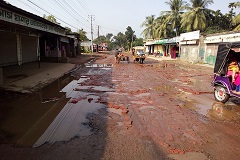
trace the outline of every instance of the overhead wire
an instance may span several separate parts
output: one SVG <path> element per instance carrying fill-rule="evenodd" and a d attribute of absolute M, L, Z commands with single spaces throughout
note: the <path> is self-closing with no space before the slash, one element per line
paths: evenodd
<path fill-rule="evenodd" d="M 43 14 L 41 12 L 36 9 L 32 7 L 28 4 L 21 0 L 20 1 L 20 2 L 27 6 L 31 9 L 40 14 Z"/>
<path fill-rule="evenodd" d="M 57 11 L 55 6 L 55 8 L 50 7 L 53 6 L 45 3 L 46 1 L 41 0 L 39 1 L 45 5 L 43 6 L 48 6 L 50 10 L 54 11 L 54 13 L 57 13 L 58 12 L 58 14 L 60 13 L 62 18 L 63 16 L 65 19 L 69 19 L 69 17 L 67 17 L 67 16 L 62 13 L 64 12 L 59 12 Z M 48 1 L 48 3 L 50 3 L 53 1 Z M 55 5 L 56 4 L 54 4 L 54 5 Z M 53 4 L 53 3 L 52 3 L 52 4 Z"/>
<path fill-rule="evenodd" d="M 63 0 L 63 1 L 74 13 L 75 14 L 76 14 L 81 17 L 85 20 L 87 21 L 84 17 L 79 14 L 72 6 L 71 8 L 71 4 L 70 6 L 67 1 Z M 86 25 L 87 24 L 82 23 L 82 24 Z"/>
<path fill-rule="evenodd" d="M 82 12 L 80 13 L 85 14 L 83 15 L 87 17 L 89 14 L 81 4 L 78 0 L 73 1 L 75 0 L 67 0 L 72 4 L 74 4 L 72 5 L 78 8 L 78 10 L 76 11 L 80 12 L 78 11 L 83 11 L 79 8 L 84 8 L 82 9 L 86 12 Z M 80 3 L 75 3 L 76 1 Z M 80 5 L 80 6 L 79 7 L 79 5 Z"/>
<path fill-rule="evenodd" d="M 80 3 L 80 0 L 77 0 L 78 3 L 79 1 L 79 3 L 83 8 L 86 12 L 86 13 L 90 14 L 88 13 L 93 13 L 90 9 L 86 4 L 84 0 L 81 1 L 85 4 Z M 85 5 L 85 6 L 84 7 L 84 5 Z M 87 7 L 86 8 L 86 6 L 87 6 Z"/>
<path fill-rule="evenodd" d="M 44 11 L 50 15 L 54 15 L 52 14 L 41 7 L 34 3 L 30 0 L 27 0 L 28 2 L 39 8 Z M 57 17 L 55 17 L 56 19 L 74 28 L 77 29 L 77 28 L 66 22 L 62 20 Z"/>
<path fill-rule="evenodd" d="M 54 5 L 59 7 L 67 13 L 63 16 L 60 16 L 65 18 L 63 19 L 73 19 L 73 20 L 71 23 L 71 24 L 67 22 L 56 16 L 50 12 L 46 9 L 35 3 L 31 0 L 26 0 L 30 3 L 39 9 L 50 15 L 52 15 L 58 20 L 71 27 L 72 28 L 77 30 L 81 28 L 85 30 L 87 33 L 91 33 L 90 28 L 90 21 L 85 18 L 86 14 L 91 15 L 90 13 L 92 13 L 91 11 L 84 0 L 72 0 L 68 1 L 64 0 L 63 1 L 59 0 L 53 0 L 51 1 Z M 104 35 L 103 30 L 103 28 L 116 32 L 121 32 L 117 29 L 114 29 L 117 27 L 112 27 L 106 26 L 101 24 L 101 31 Z M 23 2 L 26 5 L 33 9 L 39 13 L 41 12 L 39 11 L 38 11 L 32 7 Z M 96 22 L 99 24 L 97 20 L 91 22 L 93 26 L 97 25 L 94 23 Z M 94 29 L 93 28 L 92 31 L 95 35 L 96 33 Z M 50 8 L 51 11 L 56 10 L 50 7 L 51 9 Z M 83 9 L 76 9 L 76 7 L 81 8 Z M 43 6 L 52 6 L 50 5 L 46 5 L 46 4 Z M 77 24 L 76 26 L 72 24 L 72 23 Z M 82 27 L 75 27 L 79 25 Z M 79 17 L 81 17 L 81 20 L 79 20 Z M 85 12 L 80 12 L 80 11 L 84 11 Z M 43 3 L 42 0 L 41 3 Z M 63 13 L 62 11 L 61 14 Z"/>

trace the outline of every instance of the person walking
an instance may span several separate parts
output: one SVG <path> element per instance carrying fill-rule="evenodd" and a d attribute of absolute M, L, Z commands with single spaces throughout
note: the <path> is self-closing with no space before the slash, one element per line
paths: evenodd
<path fill-rule="evenodd" d="M 119 51 L 120 50 L 116 49 L 114 55 L 115 53 L 115 62 L 116 64 L 119 63 L 119 59 L 118 61 L 119 57 Z"/>

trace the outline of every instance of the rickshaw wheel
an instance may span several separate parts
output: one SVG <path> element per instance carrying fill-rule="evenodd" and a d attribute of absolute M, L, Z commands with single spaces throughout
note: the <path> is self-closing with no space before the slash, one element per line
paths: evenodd
<path fill-rule="evenodd" d="M 226 89 L 225 88 L 221 86 L 217 86 L 214 91 L 214 96 L 216 101 L 224 103 L 227 102 L 230 96 L 226 91 Z"/>

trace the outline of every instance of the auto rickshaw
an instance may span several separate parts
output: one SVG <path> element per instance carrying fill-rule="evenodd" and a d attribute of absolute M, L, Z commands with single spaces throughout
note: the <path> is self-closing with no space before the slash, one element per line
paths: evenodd
<path fill-rule="evenodd" d="M 240 42 L 222 42 L 220 43 L 219 43 L 214 70 L 214 77 L 213 81 L 214 91 L 214 96 L 216 101 L 224 103 L 228 101 L 231 96 L 233 96 L 239 98 L 240 98 L 240 93 L 236 92 L 236 86 L 232 81 L 232 76 L 230 76 L 227 74 L 228 68 L 229 63 L 230 65 L 230 59 L 231 57 L 236 59 L 238 63 L 239 61 L 240 63 Z"/>
<path fill-rule="evenodd" d="M 143 63 L 145 59 L 145 50 L 144 46 L 135 46 L 137 47 L 133 47 L 132 53 L 133 57 L 133 61 L 135 62 L 139 62 L 140 64 L 144 64 Z"/>

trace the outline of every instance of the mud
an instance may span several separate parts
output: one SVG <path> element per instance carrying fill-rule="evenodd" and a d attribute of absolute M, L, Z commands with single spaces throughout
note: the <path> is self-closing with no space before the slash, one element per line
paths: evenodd
<path fill-rule="evenodd" d="M 11 145 L 2 143 L 0 154 L 3 159 L 121 159 L 149 159 L 153 160 L 164 159 L 214 159 L 212 160 L 238 159 L 240 137 L 239 114 L 239 104 L 237 99 L 232 98 L 225 104 L 216 103 L 213 97 L 213 89 L 210 84 L 212 79 L 212 68 L 175 61 L 157 61 L 148 59 L 142 64 L 132 62 L 128 63 L 121 62 L 118 64 L 113 64 L 114 60 L 114 55 L 107 55 L 102 58 L 83 65 L 72 73 L 73 78 L 56 92 L 64 97 L 64 101 L 61 101 L 62 98 L 54 95 L 45 97 L 40 101 L 41 105 L 62 102 L 62 107 L 50 122 L 44 131 L 39 137 L 47 137 L 46 139 L 42 138 L 36 139 L 35 148 L 29 147 L 15 147 Z M 8 131 L 3 133 L 8 135 Z"/>

